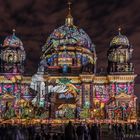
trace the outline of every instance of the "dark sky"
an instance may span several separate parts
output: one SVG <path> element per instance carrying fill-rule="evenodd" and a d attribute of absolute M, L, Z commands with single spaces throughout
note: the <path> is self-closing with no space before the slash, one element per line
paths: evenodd
<path fill-rule="evenodd" d="M 140 75 L 140 9 L 140 0 L 73 0 L 72 10 L 72 14 L 74 18 L 76 25 L 84 29 L 89 35 L 96 46 L 96 50 L 98 59 L 98 70 L 102 67 L 106 70 L 107 62 L 107 58 L 106 54 L 109 47 L 109 43 L 113 36 L 117 34 L 117 29 L 120 25 L 122 28 L 122 33 L 126 35 L 130 41 L 134 48 L 133 61 L 135 65 L 135 73 Z M 67 0 L 0 0 L 0 41 L 1 43 L 5 36 L 9 35 L 14 27 L 15 27 L 17 36 L 20 37 L 24 44 L 25 49 L 27 54 L 26 67 L 26 72 L 30 73 L 34 73 L 36 71 L 37 67 L 41 54 L 41 47 L 45 42 L 49 34 L 56 28 L 64 24 L 64 22 L 67 10 Z M 140 85 L 140 76 L 136 80 L 136 86 L 135 90 L 137 95 L 139 95 Z"/>

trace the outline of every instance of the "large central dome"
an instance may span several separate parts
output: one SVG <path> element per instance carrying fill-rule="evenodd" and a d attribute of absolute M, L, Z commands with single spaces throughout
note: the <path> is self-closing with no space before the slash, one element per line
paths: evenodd
<path fill-rule="evenodd" d="M 95 68 L 94 66 L 96 62 L 96 59 L 95 46 L 91 41 L 91 40 L 84 30 L 78 27 L 73 24 L 73 19 L 70 13 L 70 11 L 67 17 L 64 25 L 54 30 L 50 35 L 47 40 L 45 44 L 42 48 L 42 53 L 43 51 L 41 65 L 44 64 L 48 69 L 54 67 L 59 69 L 63 69 L 62 72 L 64 69 L 73 69 L 73 67 L 80 70 L 82 72 L 94 72 Z"/>
<path fill-rule="evenodd" d="M 84 30 L 73 25 L 71 26 L 64 25 L 60 27 L 59 28 L 54 30 L 52 34 L 51 34 L 47 40 L 47 41 L 44 47 L 43 46 L 43 51 L 47 51 L 47 50 L 52 48 L 56 50 L 60 49 L 57 47 L 63 46 L 65 45 L 69 47 L 69 45 L 78 46 L 82 47 L 88 50 L 90 51 L 88 52 L 93 52 L 95 51 L 95 47 L 92 43 L 89 37 L 85 32 Z"/>

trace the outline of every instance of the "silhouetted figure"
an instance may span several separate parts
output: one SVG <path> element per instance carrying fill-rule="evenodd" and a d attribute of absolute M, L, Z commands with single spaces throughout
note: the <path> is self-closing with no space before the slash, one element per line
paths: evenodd
<path fill-rule="evenodd" d="M 76 131 L 78 138 L 78 140 L 83 140 L 84 136 L 84 131 L 85 129 L 83 125 L 81 124 L 77 127 Z"/>
<path fill-rule="evenodd" d="M 128 132 L 128 125 L 126 123 L 124 126 L 125 134 L 129 133 Z"/>
<path fill-rule="evenodd" d="M 119 124 L 118 129 L 119 135 L 119 139 L 122 140 L 123 140 L 124 133 L 123 128 L 121 124 Z"/>
<path fill-rule="evenodd" d="M 47 133 L 45 137 L 46 140 L 50 140 L 51 137 L 49 133 Z"/>
<path fill-rule="evenodd" d="M 116 138 L 117 138 L 119 134 L 118 133 L 118 124 L 115 124 L 114 128 L 115 132 L 115 134 Z"/>
<path fill-rule="evenodd" d="M 98 128 L 96 124 L 93 124 L 91 127 L 90 133 L 91 139 L 92 140 L 98 140 Z"/>
<path fill-rule="evenodd" d="M 70 120 L 68 124 L 65 128 L 65 140 L 75 140 L 75 136 L 76 138 L 75 133 L 75 127 L 73 126 L 71 121 Z"/>
<path fill-rule="evenodd" d="M 24 140 L 24 136 L 22 132 L 21 126 L 17 126 L 19 127 L 16 127 L 16 139 L 14 140 Z"/>
<path fill-rule="evenodd" d="M 57 134 L 55 134 L 57 133 L 53 134 L 53 136 L 52 140 L 57 140 Z"/>
<path fill-rule="evenodd" d="M 84 128 L 84 140 L 89 140 L 89 128 L 85 123 Z"/>
<path fill-rule="evenodd" d="M 130 137 L 132 135 L 132 131 L 133 127 L 131 123 L 129 125 L 129 130 L 128 128 L 129 132 L 128 131 L 129 135 Z"/>

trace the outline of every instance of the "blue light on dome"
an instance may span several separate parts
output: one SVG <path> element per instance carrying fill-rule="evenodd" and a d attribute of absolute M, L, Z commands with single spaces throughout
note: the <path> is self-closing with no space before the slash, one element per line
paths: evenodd
<path fill-rule="evenodd" d="M 59 28 L 54 30 L 54 31 L 49 37 L 47 40 L 46 44 L 45 45 L 46 49 L 44 48 L 42 49 L 45 50 L 48 48 L 51 47 L 56 48 L 63 45 L 75 45 L 82 46 L 88 49 L 92 52 L 96 49 L 95 48 L 94 43 L 93 45 L 89 37 L 85 32 L 84 30 L 79 28 L 75 26 L 69 26 L 71 27 L 64 25 L 60 27 Z"/>

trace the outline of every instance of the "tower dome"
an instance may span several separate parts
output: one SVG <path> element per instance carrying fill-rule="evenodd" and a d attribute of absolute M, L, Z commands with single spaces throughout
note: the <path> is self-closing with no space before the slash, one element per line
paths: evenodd
<path fill-rule="evenodd" d="M 3 47 L 7 47 L 20 48 L 22 50 L 24 50 L 22 41 L 15 35 L 15 29 L 13 29 L 13 34 L 9 36 L 6 37 L 2 46 Z"/>
<path fill-rule="evenodd" d="M 117 29 L 119 30 L 119 34 L 112 39 L 110 43 L 110 46 L 120 45 L 129 46 L 130 45 L 129 42 L 128 38 L 124 35 L 121 34 L 121 28 Z"/>
<path fill-rule="evenodd" d="M 95 45 L 94 45 L 89 37 L 84 30 L 74 25 L 73 21 L 73 17 L 71 16 L 70 7 L 70 3 L 69 5 L 69 10 L 67 18 L 66 16 L 65 24 L 58 28 L 53 31 L 48 38 L 45 44 L 42 48 L 43 56 L 42 54 L 42 59 L 45 59 L 48 66 L 54 66 L 72 68 L 77 66 L 78 67 L 83 71 L 91 72 L 92 71 L 92 72 L 95 70 L 91 70 L 94 66 L 96 62 L 96 58 Z M 88 67 L 92 67 L 92 68 L 88 68 Z"/>
<path fill-rule="evenodd" d="M 120 31 L 121 31 L 121 28 L 117 29 L 119 30 L 119 34 L 112 39 L 110 43 L 110 47 L 108 51 L 108 70 L 109 72 L 122 73 L 122 72 L 129 73 L 134 71 L 133 68 L 133 64 L 131 62 L 132 54 L 133 50 L 131 44 L 130 46 L 128 38 L 124 35 L 122 35 Z"/>
<path fill-rule="evenodd" d="M 1 72 L 9 72 L 7 73 L 14 71 L 14 73 L 22 73 L 23 71 L 23 64 L 25 60 L 26 57 L 25 50 L 24 50 L 22 41 L 15 35 L 15 30 L 13 30 L 13 34 L 11 35 L 6 37 L 3 44 L 0 49 L 0 53 L 1 65 Z"/>

